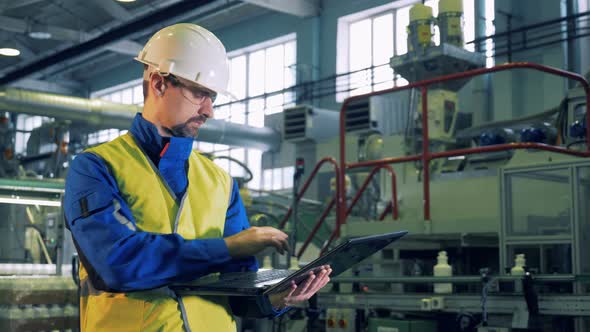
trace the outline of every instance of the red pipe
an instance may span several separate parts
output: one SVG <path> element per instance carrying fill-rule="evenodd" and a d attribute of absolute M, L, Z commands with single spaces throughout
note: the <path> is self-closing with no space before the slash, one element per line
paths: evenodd
<path fill-rule="evenodd" d="M 392 190 L 392 199 L 391 204 L 393 208 L 393 218 L 394 220 L 398 220 L 399 216 L 399 207 L 397 197 L 397 186 L 395 173 L 392 167 L 391 169 L 391 178 L 392 184 L 391 182 Z"/>
<path fill-rule="evenodd" d="M 351 163 L 346 165 L 347 169 L 353 169 L 358 168 L 369 167 L 379 165 L 391 164 L 407 162 L 412 161 L 418 161 L 422 159 L 422 155 L 410 155 L 412 156 L 396 157 L 388 158 L 377 160 L 367 161 L 363 162 Z"/>
<path fill-rule="evenodd" d="M 389 172 L 392 179 L 392 200 L 390 203 L 394 205 L 394 214 L 393 212 L 394 219 L 397 219 L 397 202 L 396 183 L 396 179 L 395 172 L 390 165 L 379 165 L 373 169 L 367 177 L 364 182 L 359 189 L 353 199 L 350 206 L 347 210 L 345 214 L 348 217 L 354 207 L 360 198 L 362 194 L 366 189 L 369 183 L 374 176 L 381 168 L 385 168 Z"/>
<path fill-rule="evenodd" d="M 335 204 L 336 200 L 335 198 L 336 197 L 332 198 L 328 205 L 324 210 L 318 221 L 313 229 L 300 249 L 298 255 L 297 253 L 297 258 L 300 258 L 303 253 L 323 223 L 324 221 L 327 217 Z"/>
<path fill-rule="evenodd" d="M 310 175 L 299 192 L 296 199 L 297 204 L 303 196 L 322 165 L 327 162 L 331 163 L 334 167 L 336 175 L 336 192 L 338 192 L 341 183 L 338 176 L 340 172 L 339 167 L 337 162 L 334 158 L 330 157 L 325 157 L 318 162 L 310 174 Z M 278 227 L 282 229 L 288 220 L 292 213 L 292 207 L 290 207 L 280 223 Z"/>

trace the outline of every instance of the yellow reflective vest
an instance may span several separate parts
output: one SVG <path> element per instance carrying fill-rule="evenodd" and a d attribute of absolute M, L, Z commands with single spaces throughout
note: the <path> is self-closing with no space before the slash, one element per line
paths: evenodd
<path fill-rule="evenodd" d="M 189 157 L 188 182 L 186 193 L 179 204 L 165 181 L 129 132 L 110 142 L 88 150 L 102 158 L 113 176 L 124 199 L 130 207 L 138 231 L 166 234 L 177 233 L 185 239 L 219 238 L 223 236 L 224 225 L 232 188 L 231 177 L 224 171 L 208 159 L 193 151 Z M 87 271 L 81 263 L 79 275 L 81 287 L 80 309 L 81 331 L 159 331 L 236 331 L 236 326 L 226 297 L 183 296 L 176 298 L 164 290 L 156 290 L 125 293 L 113 293 L 96 290 L 89 279 Z"/>

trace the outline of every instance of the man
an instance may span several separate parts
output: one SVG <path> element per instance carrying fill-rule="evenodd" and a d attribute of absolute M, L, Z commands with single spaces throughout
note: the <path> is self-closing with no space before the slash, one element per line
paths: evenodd
<path fill-rule="evenodd" d="M 88 150 L 75 158 L 68 173 L 64 203 L 67 226 L 71 231 L 81 260 L 80 275 L 81 292 L 80 311 L 82 331 L 230 331 L 236 329 L 227 297 L 176 296 L 166 286 L 172 283 L 191 280 L 211 273 L 255 270 L 259 267 L 253 255 L 268 247 L 275 247 L 281 254 L 288 250 L 286 234 L 271 227 L 249 227 L 236 182 L 214 163 L 192 150 L 192 145 L 200 127 L 213 115 L 212 103 L 218 93 L 225 93 L 229 77 L 228 61 L 224 46 L 211 32 L 192 24 L 177 24 L 158 31 L 147 43 L 136 59 L 144 65 L 144 111 L 136 116 L 129 132 L 110 142 Z M 285 307 L 308 299 L 328 282 L 331 271 L 328 267 L 285 293 L 258 301 L 257 306 L 261 315 L 277 315 Z"/>

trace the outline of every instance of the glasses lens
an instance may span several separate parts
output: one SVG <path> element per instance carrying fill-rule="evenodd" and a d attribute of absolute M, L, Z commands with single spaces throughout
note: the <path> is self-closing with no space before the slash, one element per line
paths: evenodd
<path fill-rule="evenodd" d="M 193 87 L 189 87 L 185 85 L 183 85 L 183 89 L 182 90 L 183 95 L 187 99 L 192 103 L 195 104 L 199 104 L 205 101 L 206 98 L 211 98 L 212 102 L 213 103 L 214 103 L 216 98 L 216 94 L 211 93 L 207 91 L 197 88 Z"/>

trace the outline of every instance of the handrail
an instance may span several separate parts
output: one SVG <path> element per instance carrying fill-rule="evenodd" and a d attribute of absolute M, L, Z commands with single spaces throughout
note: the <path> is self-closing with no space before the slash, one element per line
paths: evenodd
<path fill-rule="evenodd" d="M 428 86 L 439 83 L 454 80 L 463 79 L 485 74 L 516 69 L 531 69 L 571 79 L 579 82 L 586 92 L 586 114 L 590 105 L 590 85 L 584 77 L 578 74 L 537 64 L 522 62 L 517 62 L 499 65 L 491 68 L 482 68 L 469 71 L 442 76 L 409 84 L 401 87 L 397 87 L 347 98 L 341 106 L 339 122 L 340 174 L 340 183 L 344 183 L 345 170 L 359 167 L 376 166 L 386 164 L 421 160 L 423 167 L 424 219 L 430 221 L 430 169 L 429 164 L 432 159 L 461 155 L 518 149 L 536 149 L 583 157 L 590 157 L 590 116 L 586 115 L 587 127 L 587 134 L 586 141 L 588 152 L 573 151 L 559 147 L 534 143 L 516 143 L 466 149 L 453 150 L 442 152 L 430 153 L 429 148 L 428 125 L 428 111 L 427 96 Z M 420 88 L 422 97 L 422 131 L 423 141 L 421 154 L 401 157 L 347 164 L 346 159 L 345 142 L 346 125 L 345 116 L 348 105 L 352 102 L 373 96 L 395 92 L 414 88 Z M 332 236 L 322 250 L 328 247 L 329 243 L 338 235 L 341 225 L 346 222 L 346 212 L 345 189 L 341 186 L 337 192 L 337 200 L 341 203 L 337 208 L 337 222 Z"/>
<path fill-rule="evenodd" d="M 303 196 L 322 165 L 327 162 L 331 163 L 334 167 L 335 174 L 336 178 L 336 192 L 337 194 L 341 186 L 341 177 L 339 176 L 340 170 L 338 163 L 334 158 L 330 157 L 325 157 L 318 162 L 310 174 L 310 175 L 297 195 L 296 204 L 300 201 Z M 278 225 L 281 230 L 285 225 L 292 213 L 292 205 L 288 210 L 280 224 Z M 341 201 L 337 199 L 336 207 L 338 211 Z"/>
<path fill-rule="evenodd" d="M 329 247 L 332 241 L 338 236 L 339 236 L 339 229 L 338 224 L 337 222 L 337 227 L 334 228 L 329 239 L 320 250 L 320 256 L 324 254 Z"/>
<path fill-rule="evenodd" d="M 389 201 L 385 208 L 380 215 L 378 219 L 379 221 L 383 221 L 385 218 L 385 217 L 389 212 L 389 211 L 392 207 L 392 203 L 390 202 Z"/>
<path fill-rule="evenodd" d="M 315 235 L 329 214 L 335 204 L 337 198 L 333 197 L 328 204 L 328 205 L 324 210 L 313 229 L 308 236 L 306 240 L 300 249 L 297 255 L 297 258 L 300 258 Z"/>
<path fill-rule="evenodd" d="M 396 220 L 398 219 L 397 189 L 396 186 L 396 177 L 395 172 L 391 166 L 387 164 L 381 164 L 374 167 L 361 186 L 354 197 L 352 201 L 350 206 L 346 212 L 346 216 L 348 216 L 360 198 L 362 194 L 367 188 L 369 183 L 377 172 L 378 171 L 383 168 L 387 170 L 390 174 L 392 181 L 392 200 L 388 203 L 393 205 L 393 219 Z"/>

